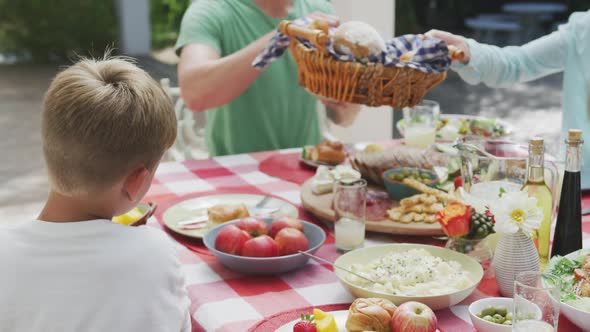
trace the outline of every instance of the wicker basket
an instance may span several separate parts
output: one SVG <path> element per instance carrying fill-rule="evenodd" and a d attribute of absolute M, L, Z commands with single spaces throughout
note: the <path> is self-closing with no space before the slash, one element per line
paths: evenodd
<path fill-rule="evenodd" d="M 298 67 L 299 84 L 303 86 L 313 94 L 340 101 L 371 106 L 380 106 L 385 105 L 397 108 L 412 107 L 421 102 L 427 92 L 446 78 L 446 72 L 434 74 L 429 74 L 410 68 L 387 67 L 379 63 L 364 63 L 340 61 L 331 57 L 325 47 L 329 40 L 327 25 L 323 25 L 321 29 L 310 29 L 298 26 L 288 21 L 282 21 L 278 29 L 291 39 L 289 48 Z M 312 49 L 301 43 L 298 38 L 309 40 L 316 48 Z"/>

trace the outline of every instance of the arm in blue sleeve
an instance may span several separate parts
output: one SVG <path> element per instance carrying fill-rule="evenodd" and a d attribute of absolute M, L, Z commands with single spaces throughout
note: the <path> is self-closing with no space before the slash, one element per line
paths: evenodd
<path fill-rule="evenodd" d="M 567 44 L 564 36 L 565 32 L 560 30 L 530 42 L 522 46 L 509 46 L 502 48 L 491 45 L 481 44 L 472 39 L 467 40 L 471 55 L 471 61 L 466 65 L 453 65 L 452 68 L 469 84 L 483 83 L 491 87 L 507 87 L 520 82 L 528 82 L 550 74 L 562 71 L 565 66 Z"/>

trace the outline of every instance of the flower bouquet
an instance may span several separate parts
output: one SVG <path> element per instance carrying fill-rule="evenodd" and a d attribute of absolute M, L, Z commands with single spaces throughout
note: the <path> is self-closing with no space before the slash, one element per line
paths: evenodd
<path fill-rule="evenodd" d="M 529 196 L 527 191 L 513 191 L 509 192 L 501 191 L 498 198 L 487 202 L 460 191 L 461 201 L 448 204 L 443 210 L 436 214 L 436 219 L 449 239 L 445 247 L 473 256 L 486 268 L 485 262 L 489 262 L 482 253 L 483 247 L 487 247 L 490 254 L 491 250 L 482 240 L 490 234 L 498 231 L 502 236 L 496 248 L 492 264 L 496 273 L 496 279 L 501 292 L 504 296 L 512 296 L 513 281 L 516 274 L 520 272 L 539 270 L 539 256 L 530 235 L 540 227 L 543 217 L 542 210 L 538 205 L 537 199 Z"/>

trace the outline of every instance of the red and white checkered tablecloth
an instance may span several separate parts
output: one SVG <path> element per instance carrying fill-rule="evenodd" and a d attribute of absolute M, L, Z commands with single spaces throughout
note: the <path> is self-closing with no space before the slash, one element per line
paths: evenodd
<path fill-rule="evenodd" d="M 305 308 L 350 303 L 353 299 L 340 284 L 329 266 L 310 261 L 307 266 L 296 271 L 278 276 L 266 277 L 245 276 L 233 272 L 222 266 L 212 254 L 207 251 L 199 240 L 190 240 L 170 234 L 179 241 L 178 249 L 191 303 L 191 313 L 194 320 L 193 331 L 246 331 L 254 328 L 257 324 L 270 318 L 283 317 L 281 313 Z M 299 184 L 272 177 L 258 170 L 260 162 L 276 155 L 292 156 L 301 150 L 293 149 L 277 151 L 217 157 L 212 159 L 162 163 L 158 169 L 151 188 L 144 201 L 157 202 L 160 206 L 155 216 L 150 219 L 147 225 L 162 228 L 158 220 L 167 208 L 187 198 L 222 192 L 236 192 L 270 194 L 290 202 L 300 207 L 300 218 L 311 221 L 316 221 L 301 208 Z M 470 297 L 458 305 L 436 312 L 440 331 L 473 331 L 467 308 L 472 301 L 488 296 L 499 296 L 494 278 L 486 278 Z M 430 238 L 406 238 L 380 234 L 368 234 L 365 246 L 404 241 L 432 243 Z M 339 256 L 334 247 L 333 235 L 329 234 L 325 245 L 318 250 L 317 255 L 333 261 Z M 585 247 L 590 247 L 590 219 L 584 219 Z M 559 331 L 579 331 L 562 316 Z M 268 327 L 257 327 L 255 331 L 268 331 Z M 583 205 L 590 205 L 590 197 L 586 197 Z M 185 243 L 191 250 L 179 243 Z"/>

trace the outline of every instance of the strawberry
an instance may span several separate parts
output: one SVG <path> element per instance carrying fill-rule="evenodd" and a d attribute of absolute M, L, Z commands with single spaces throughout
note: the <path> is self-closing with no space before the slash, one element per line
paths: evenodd
<path fill-rule="evenodd" d="M 293 328 L 293 332 L 317 332 L 317 330 L 316 326 L 313 322 L 314 317 L 312 315 L 306 314 L 302 314 L 301 317 L 301 321 L 297 322 L 294 326 Z"/>

